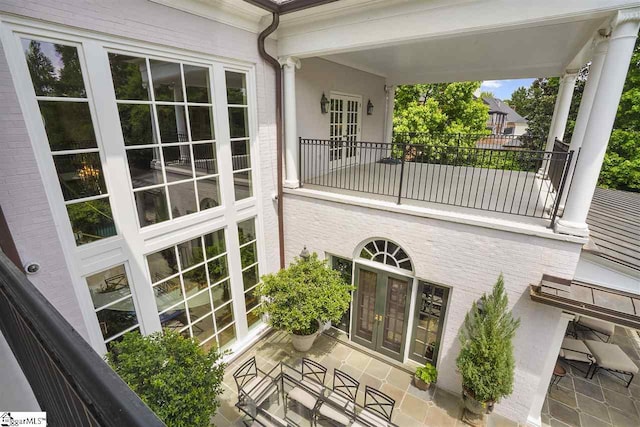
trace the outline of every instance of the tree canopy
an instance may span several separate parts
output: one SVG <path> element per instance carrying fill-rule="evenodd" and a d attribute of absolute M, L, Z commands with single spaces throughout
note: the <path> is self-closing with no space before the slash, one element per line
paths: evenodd
<path fill-rule="evenodd" d="M 400 86 L 396 89 L 394 120 L 394 132 L 399 133 L 413 132 L 424 133 L 485 133 L 488 116 L 488 108 L 481 99 L 475 98 L 474 93 L 480 86 L 481 82 L 457 82 L 451 83 L 404 85 Z"/>

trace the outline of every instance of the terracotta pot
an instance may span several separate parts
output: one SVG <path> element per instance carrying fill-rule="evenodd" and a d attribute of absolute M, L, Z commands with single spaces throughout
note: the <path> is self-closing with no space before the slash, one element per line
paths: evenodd
<path fill-rule="evenodd" d="M 421 390 L 425 391 L 429 389 L 431 383 L 427 383 L 417 376 L 414 375 L 414 386 L 420 390 Z"/>

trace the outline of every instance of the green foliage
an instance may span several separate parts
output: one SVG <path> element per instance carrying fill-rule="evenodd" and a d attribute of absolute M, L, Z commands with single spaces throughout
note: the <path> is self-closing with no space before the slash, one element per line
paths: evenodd
<path fill-rule="evenodd" d="M 437 379 L 438 373 L 436 368 L 430 363 L 426 363 L 425 365 L 416 369 L 415 376 L 422 380 L 424 382 L 428 384 L 435 383 Z"/>
<path fill-rule="evenodd" d="M 480 86 L 480 82 L 457 82 L 448 84 L 406 85 L 399 86 L 396 91 L 394 119 L 394 132 L 399 133 L 413 132 L 434 134 L 441 133 L 453 134 L 460 133 L 486 133 L 486 125 L 488 118 L 488 107 L 479 99 L 475 98 L 473 94 Z"/>
<path fill-rule="evenodd" d="M 501 273 L 490 295 L 485 294 L 480 298 L 482 309 L 475 301 L 470 311 L 466 314 L 464 324 L 459 335 L 461 349 L 456 361 L 457 367 L 462 376 L 463 386 L 474 393 L 476 400 L 483 402 L 496 401 L 505 396 L 511 394 L 513 387 L 515 365 L 512 340 L 521 320 L 515 320 L 508 308 L 508 299 L 505 291 L 503 277 Z"/>
<path fill-rule="evenodd" d="M 169 427 L 205 427 L 210 425 L 210 419 L 216 412 L 219 405 L 217 396 L 222 393 L 222 381 L 225 365 L 221 361 L 222 354 L 216 348 L 206 352 L 193 340 L 185 338 L 176 332 L 165 329 L 164 333 L 157 333 L 144 337 L 137 332 L 130 332 L 124 335 L 122 341 L 113 343 L 106 357 L 109 364 L 120 376 L 165 423 Z"/>
<path fill-rule="evenodd" d="M 319 260 L 317 254 L 313 253 L 308 260 L 296 259 L 290 266 L 275 273 L 262 276 L 262 284 L 258 286 L 258 295 L 266 299 L 260 309 L 262 313 L 268 314 L 268 322 L 272 327 L 299 335 L 308 335 L 314 333 L 318 327 L 317 321 L 323 323 L 329 321 L 337 324 L 350 305 L 351 293 L 355 288 L 347 283 L 338 271 L 328 268 L 325 260 Z"/>

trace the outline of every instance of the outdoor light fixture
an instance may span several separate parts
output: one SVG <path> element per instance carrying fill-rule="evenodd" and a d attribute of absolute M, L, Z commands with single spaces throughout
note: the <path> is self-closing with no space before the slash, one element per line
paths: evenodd
<path fill-rule="evenodd" d="M 310 258 L 310 254 L 305 245 L 299 255 L 299 256 L 302 260 L 306 261 Z"/>
<path fill-rule="evenodd" d="M 367 115 L 371 115 L 373 114 L 373 110 L 374 106 L 369 98 L 367 105 Z"/>
<path fill-rule="evenodd" d="M 320 103 L 321 107 L 321 110 L 322 114 L 326 114 L 328 112 L 328 108 L 330 101 L 328 100 L 323 92 Z"/>

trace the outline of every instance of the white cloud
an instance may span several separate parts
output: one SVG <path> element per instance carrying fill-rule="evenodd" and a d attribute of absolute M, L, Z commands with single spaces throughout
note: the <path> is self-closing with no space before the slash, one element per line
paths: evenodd
<path fill-rule="evenodd" d="M 504 84 L 500 81 L 496 80 L 485 80 L 487 81 L 483 81 L 481 87 L 483 90 L 488 89 L 496 89 L 502 86 Z"/>

